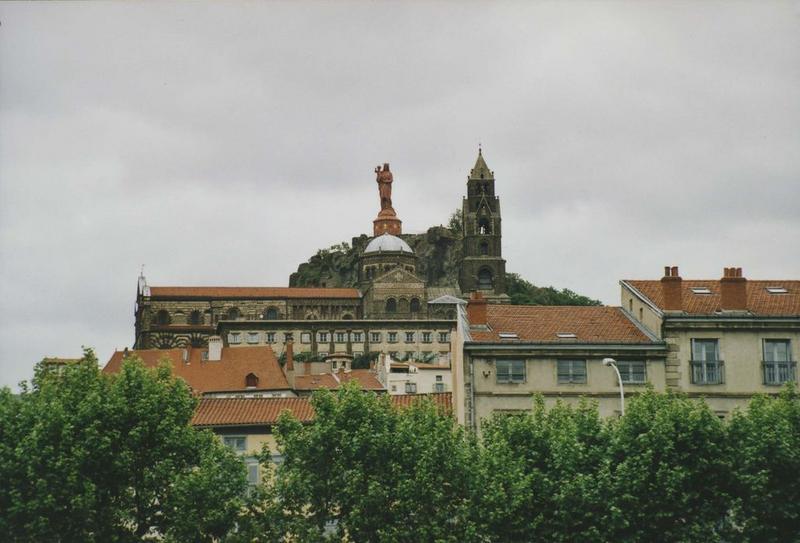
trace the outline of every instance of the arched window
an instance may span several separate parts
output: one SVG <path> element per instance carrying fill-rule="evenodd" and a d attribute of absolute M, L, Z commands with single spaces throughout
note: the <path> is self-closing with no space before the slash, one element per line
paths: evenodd
<path fill-rule="evenodd" d="M 273 307 L 270 307 L 265 310 L 263 318 L 267 320 L 274 320 L 278 319 L 278 312 L 277 308 Z"/>
<path fill-rule="evenodd" d="M 488 289 L 492 289 L 493 285 L 493 279 L 491 270 L 488 268 L 482 268 L 478 274 L 478 288 L 484 290 Z"/>
<path fill-rule="evenodd" d="M 478 224 L 478 230 L 479 234 L 485 235 L 491 233 L 490 222 L 488 218 L 482 217 L 484 218 L 479 219 Z"/>
<path fill-rule="evenodd" d="M 386 302 L 386 312 L 389 313 L 396 313 L 397 311 L 397 303 L 395 299 L 393 298 L 389 298 Z"/>
<path fill-rule="evenodd" d="M 253 373 L 249 373 L 246 377 L 246 387 L 249 388 L 256 388 L 258 385 L 259 378 Z"/>
<path fill-rule="evenodd" d="M 240 316 L 240 312 L 239 312 L 238 308 L 234 307 L 228 310 L 227 315 L 227 319 L 230 320 L 238 320 Z"/>
<path fill-rule="evenodd" d="M 420 300 L 417 298 L 412 298 L 411 302 L 410 303 L 410 311 L 413 313 L 418 313 L 420 310 Z"/>
<path fill-rule="evenodd" d="M 192 325 L 199 325 L 203 324 L 203 317 L 202 313 L 198 310 L 195 310 L 190 313 L 189 322 Z"/>
<path fill-rule="evenodd" d="M 163 309 L 158 311 L 156 317 L 156 321 L 158 325 L 170 325 L 170 315 L 168 311 Z"/>
<path fill-rule="evenodd" d="M 347 313 L 342 316 L 343 321 L 344 320 L 353 320 L 353 316 L 351 314 Z"/>
<path fill-rule="evenodd" d="M 480 254 L 484 256 L 488 255 L 489 253 L 489 245 L 488 241 L 482 241 L 480 244 Z"/>

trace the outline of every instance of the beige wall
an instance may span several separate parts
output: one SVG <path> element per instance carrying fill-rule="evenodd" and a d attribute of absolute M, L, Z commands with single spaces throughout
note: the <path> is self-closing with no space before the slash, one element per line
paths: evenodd
<path fill-rule="evenodd" d="M 621 306 L 633 319 L 641 323 L 652 333 L 658 338 L 662 338 L 662 325 L 663 321 L 661 315 L 649 305 L 645 303 L 635 294 L 623 284 L 621 287 Z"/>
<path fill-rule="evenodd" d="M 619 388 L 616 375 L 612 368 L 603 366 L 602 359 L 607 356 L 620 360 L 644 360 L 646 364 L 646 379 L 658 392 L 666 389 L 663 358 L 658 356 L 630 355 L 610 352 L 602 355 L 583 356 L 579 355 L 566 355 L 560 358 L 585 359 L 587 375 L 585 384 L 559 384 L 557 376 L 557 357 L 551 356 L 536 357 L 528 355 L 525 359 L 526 374 L 524 383 L 498 383 L 496 377 L 495 360 L 500 357 L 466 355 L 463 374 L 467 384 L 463 392 L 465 396 L 457 405 L 457 417 L 466 424 L 470 424 L 468 402 L 470 375 L 473 389 L 471 401 L 474 401 L 474 425 L 479 431 L 481 421 L 490 417 L 495 412 L 528 411 L 531 407 L 531 396 L 536 393 L 542 394 L 547 404 L 551 404 L 560 399 L 569 403 L 577 403 L 584 397 L 598 402 L 601 415 L 606 416 L 618 414 L 620 409 Z M 646 384 L 626 384 L 624 388 L 626 397 L 646 389 Z M 502 358 L 520 359 L 524 356 L 506 355 Z"/>

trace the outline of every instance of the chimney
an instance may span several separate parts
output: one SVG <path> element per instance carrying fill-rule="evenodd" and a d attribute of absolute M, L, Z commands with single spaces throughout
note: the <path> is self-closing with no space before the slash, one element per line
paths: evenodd
<path fill-rule="evenodd" d="M 223 344 L 221 336 L 209 336 L 208 341 L 208 361 L 221 361 L 221 356 Z"/>
<path fill-rule="evenodd" d="M 480 292 L 473 291 L 467 305 L 467 315 L 471 326 L 479 325 L 484 326 L 488 325 L 487 310 L 488 301 L 484 298 Z"/>
<path fill-rule="evenodd" d="M 661 280 L 661 284 L 664 302 L 663 303 L 663 309 L 667 311 L 682 311 L 682 279 L 679 274 L 677 266 L 670 267 L 665 265 L 664 272 L 664 276 Z"/>
<path fill-rule="evenodd" d="M 720 304 L 723 311 L 747 311 L 746 279 L 742 275 L 742 268 L 730 267 L 732 268 L 724 268 L 723 276 L 720 281 L 720 291 L 721 297 Z"/>

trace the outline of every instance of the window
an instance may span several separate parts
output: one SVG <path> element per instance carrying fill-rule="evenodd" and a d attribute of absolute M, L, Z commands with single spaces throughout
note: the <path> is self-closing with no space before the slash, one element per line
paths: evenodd
<path fill-rule="evenodd" d="M 445 343 L 449 342 L 449 333 L 447 332 L 439 332 L 438 337 L 439 344 L 440 343 Z"/>
<path fill-rule="evenodd" d="M 247 473 L 247 482 L 249 486 L 255 486 L 259 484 L 259 466 L 258 461 L 246 461 Z"/>
<path fill-rule="evenodd" d="M 324 358 L 327 357 L 329 353 L 324 351 L 321 351 L 317 353 L 320 358 Z"/>
<path fill-rule="evenodd" d="M 514 332 L 499 332 L 498 335 L 501 340 L 518 340 L 519 338 L 518 334 Z"/>
<path fill-rule="evenodd" d="M 397 386 L 395 385 L 391 385 L 391 388 L 392 392 L 396 392 L 397 390 Z"/>
<path fill-rule="evenodd" d="M 562 333 L 558 333 L 556 334 L 558 338 L 563 339 L 574 339 L 577 337 L 575 333 L 571 333 L 563 332 Z"/>
<path fill-rule="evenodd" d="M 706 287 L 692 287 L 691 289 L 694 294 L 704 295 L 708 295 L 712 294 L 710 288 Z"/>
<path fill-rule="evenodd" d="M 276 341 L 276 336 L 275 332 L 266 332 L 266 342 L 269 343 L 275 343 Z"/>
<path fill-rule="evenodd" d="M 355 358 L 363 356 L 364 352 L 362 351 L 353 351 L 353 355 L 354 357 Z"/>
<path fill-rule="evenodd" d="M 445 392 L 445 386 L 443 382 L 436 382 L 433 387 L 433 391 L 437 393 L 440 393 Z"/>
<path fill-rule="evenodd" d="M 419 312 L 421 308 L 420 301 L 418 298 L 412 298 L 410 302 L 410 311 L 413 313 L 417 313 Z"/>
<path fill-rule="evenodd" d="M 417 384 L 415 383 L 414 383 L 409 382 L 405 383 L 405 390 L 406 394 L 416 394 L 417 392 Z"/>
<path fill-rule="evenodd" d="M 360 343 L 363 342 L 363 333 L 361 332 L 353 332 L 352 335 L 352 342 L 356 343 Z"/>
<path fill-rule="evenodd" d="M 389 298 L 386 302 L 386 312 L 389 313 L 395 313 L 397 310 L 397 303 L 395 299 L 393 298 Z"/>
<path fill-rule="evenodd" d="M 239 312 L 238 308 L 234 307 L 228 310 L 227 315 L 227 319 L 230 320 L 238 320 L 240 316 L 240 312 Z"/>
<path fill-rule="evenodd" d="M 769 286 L 767 287 L 766 288 L 767 292 L 771 294 L 786 294 L 788 293 L 788 289 L 784 287 L 778 286 Z"/>
<path fill-rule="evenodd" d="M 257 332 L 248 332 L 247 337 L 247 343 L 252 344 L 258 343 L 259 341 L 259 333 Z"/>
<path fill-rule="evenodd" d="M 425 343 L 431 343 L 432 341 L 432 336 L 431 332 L 422 332 L 422 342 Z"/>
<path fill-rule="evenodd" d="M 318 335 L 318 342 L 322 343 L 326 343 L 329 341 L 327 332 L 319 332 Z"/>
<path fill-rule="evenodd" d="M 764 339 L 763 344 L 764 355 L 763 364 L 763 377 L 765 385 L 780 385 L 787 382 L 795 381 L 795 369 L 796 363 L 791 360 L 791 345 L 789 340 L 783 339 Z"/>
<path fill-rule="evenodd" d="M 587 379 L 586 360 L 557 360 L 557 380 L 559 384 L 577 383 L 576 384 L 586 383 Z"/>
<path fill-rule="evenodd" d="M 405 342 L 408 343 L 413 343 L 414 341 L 414 336 L 415 336 L 414 332 L 405 332 Z"/>
<path fill-rule="evenodd" d="M 306 344 L 310 344 L 311 342 L 311 333 L 307 332 L 302 332 L 300 337 L 301 339 L 301 343 Z"/>
<path fill-rule="evenodd" d="M 246 377 L 245 382 L 246 380 L 246 388 L 256 388 L 258 384 L 259 379 L 258 378 L 254 373 L 249 373 Z"/>
<path fill-rule="evenodd" d="M 492 289 L 493 287 L 493 278 L 491 270 L 488 268 L 482 268 L 478 274 L 478 288 L 483 290 Z"/>
<path fill-rule="evenodd" d="M 704 385 L 713 384 L 719 384 L 723 383 L 723 376 L 722 369 L 723 363 L 719 358 L 719 344 L 718 339 L 692 339 L 692 359 L 690 363 L 692 370 L 692 383 Z"/>
<path fill-rule="evenodd" d="M 156 319 L 157 325 L 170 325 L 170 316 L 168 311 L 164 310 L 157 311 Z"/>
<path fill-rule="evenodd" d="M 348 313 L 346 313 L 342 316 L 342 320 L 353 320 L 353 318 L 352 314 Z"/>
<path fill-rule="evenodd" d="M 628 384 L 642 384 L 646 382 L 646 365 L 644 361 L 618 361 L 617 366 L 623 383 Z"/>
<path fill-rule="evenodd" d="M 395 343 L 398 341 L 397 336 L 397 332 L 388 332 L 388 342 L 391 343 Z"/>
<path fill-rule="evenodd" d="M 264 319 L 269 320 L 274 320 L 278 319 L 278 312 L 277 308 L 273 307 L 268 307 L 264 313 Z"/>
<path fill-rule="evenodd" d="M 195 325 L 199 325 L 203 324 L 203 318 L 202 314 L 199 310 L 195 310 L 190 313 L 189 322 L 190 324 Z"/>
<path fill-rule="evenodd" d="M 491 234 L 490 221 L 486 218 L 481 218 L 478 223 L 478 230 L 479 234 Z"/>
<path fill-rule="evenodd" d="M 223 444 L 228 447 L 237 452 L 244 452 L 246 448 L 246 436 L 223 436 Z"/>
<path fill-rule="evenodd" d="M 232 344 L 240 344 L 241 342 L 241 334 L 239 333 L 230 333 L 229 336 L 229 343 Z"/>
<path fill-rule="evenodd" d="M 483 256 L 487 256 L 489 253 L 489 243 L 486 241 L 484 241 L 480 243 L 480 254 Z"/>
<path fill-rule="evenodd" d="M 370 335 L 370 341 L 373 343 L 380 343 L 381 341 L 381 333 L 379 332 L 371 332 Z"/>
<path fill-rule="evenodd" d="M 336 343 L 347 343 L 347 333 L 343 332 L 336 332 Z"/>
<path fill-rule="evenodd" d="M 497 360 L 495 364 L 496 366 L 496 383 L 521 383 L 525 382 L 525 360 Z"/>

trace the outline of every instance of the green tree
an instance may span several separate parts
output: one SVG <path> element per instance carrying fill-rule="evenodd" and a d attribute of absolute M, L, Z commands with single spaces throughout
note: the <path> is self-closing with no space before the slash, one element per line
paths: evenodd
<path fill-rule="evenodd" d="M 5 541 L 136 541 L 160 535 L 183 541 L 210 541 L 229 532 L 239 510 L 245 482 L 243 463 L 207 432 L 198 432 L 189 425 L 196 403 L 185 382 L 174 378 L 166 365 L 150 371 L 137 361 L 126 361 L 118 375 L 101 374 L 94 354 L 88 349 L 80 362 L 57 373 L 38 368 L 32 384 L 15 397 L 6 390 L 0 396 L 0 481 L 0 537 Z"/>
<path fill-rule="evenodd" d="M 747 411 L 735 413 L 728 428 L 733 469 L 732 491 L 736 498 L 734 509 L 734 525 L 739 529 L 731 536 L 738 540 L 748 542 L 780 542 L 800 540 L 800 484 L 797 477 L 800 472 L 800 397 L 795 386 L 786 388 L 776 399 L 758 395 L 750 403 Z"/>
<path fill-rule="evenodd" d="M 556 542 L 591 541 L 605 541 L 603 520 L 608 516 L 606 503 L 608 483 L 604 466 L 607 462 L 605 454 L 608 437 L 595 405 L 582 401 L 576 409 L 560 402 L 548 411 L 541 396 L 536 396 L 532 412 L 518 415 L 497 415 L 484 427 L 480 493 L 474 498 L 482 529 L 491 541 L 552 541 Z"/>
<path fill-rule="evenodd" d="M 507 293 L 511 299 L 512 304 L 523 305 L 545 305 L 549 306 L 558 305 L 578 305 L 582 306 L 601 305 L 601 302 L 576 293 L 568 289 L 557 290 L 553 287 L 538 287 L 532 284 L 515 273 L 507 273 L 506 277 Z"/>
<path fill-rule="evenodd" d="M 457 208 L 450 216 L 447 228 L 453 233 L 460 237 L 463 235 L 463 212 L 461 208 Z"/>
<path fill-rule="evenodd" d="M 720 531 L 730 507 L 730 500 L 724 489 L 730 474 L 730 463 L 723 424 L 704 402 L 673 394 L 658 394 L 651 389 L 629 401 L 625 415 L 613 427 L 608 455 L 610 459 L 611 489 L 608 498 L 612 506 L 612 514 L 607 524 L 614 530 L 607 540 L 644 542 L 657 541 L 705 542 L 720 540 Z"/>
<path fill-rule="evenodd" d="M 270 530 L 288 534 L 302 541 L 330 539 L 365 542 L 378 541 L 470 541 L 477 537 L 470 516 L 471 475 L 477 449 L 451 417 L 442 413 L 432 404 L 423 401 L 402 411 L 393 406 L 389 397 L 363 392 L 353 383 L 336 392 L 320 391 L 311 398 L 316 414 L 313 424 L 303 425 L 285 414 L 279 422 L 276 436 L 285 461 L 277 470 L 273 489 L 258 497 L 266 502 L 250 507 L 257 517 L 268 520 L 250 519 L 250 526 L 267 526 Z M 259 541 L 268 541 L 269 535 L 249 534 Z"/>

